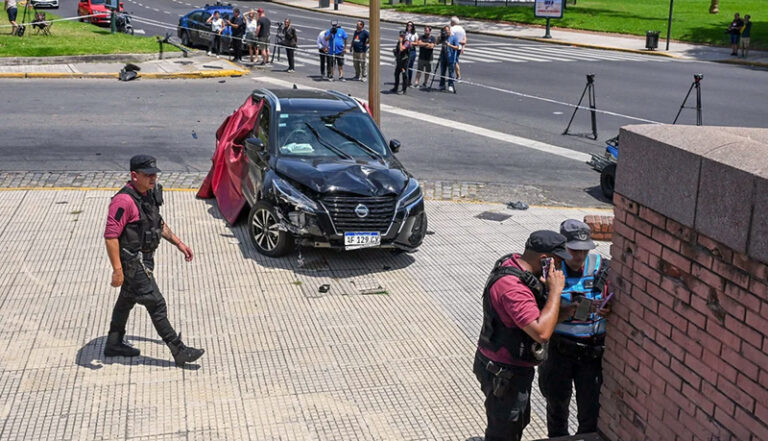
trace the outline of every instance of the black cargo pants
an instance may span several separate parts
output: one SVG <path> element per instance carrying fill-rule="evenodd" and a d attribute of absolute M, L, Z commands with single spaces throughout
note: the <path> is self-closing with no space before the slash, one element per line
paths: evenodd
<path fill-rule="evenodd" d="M 521 440 L 524 428 L 530 423 L 530 396 L 534 373 L 534 367 L 511 367 L 507 369 L 512 375 L 504 393 L 498 396 L 494 392 L 494 381 L 495 375 L 486 369 L 488 359 L 478 351 L 476 355 L 473 370 L 480 383 L 481 389 L 485 397 L 485 405 L 487 420 L 487 427 L 485 433 L 485 441 L 517 441 Z"/>
<path fill-rule="evenodd" d="M 144 305 L 150 316 L 155 329 L 164 342 L 168 343 L 177 340 L 177 334 L 171 325 L 167 317 L 167 308 L 166 303 L 157 285 L 153 275 L 154 261 L 152 254 L 146 254 L 142 261 L 137 257 L 131 258 L 121 251 L 121 262 L 123 266 L 124 280 L 116 303 L 113 310 L 110 328 L 110 332 L 125 332 L 126 324 L 131 311 L 136 304 Z"/>
<path fill-rule="evenodd" d="M 553 344 L 554 339 L 550 344 L 548 358 L 538 368 L 540 390 L 547 403 L 547 415 L 548 437 L 569 436 L 568 429 L 569 408 L 572 392 L 572 384 L 575 385 L 577 406 L 578 429 L 577 434 L 596 432 L 599 412 L 599 395 L 603 379 L 602 374 L 602 357 L 566 355 Z"/>

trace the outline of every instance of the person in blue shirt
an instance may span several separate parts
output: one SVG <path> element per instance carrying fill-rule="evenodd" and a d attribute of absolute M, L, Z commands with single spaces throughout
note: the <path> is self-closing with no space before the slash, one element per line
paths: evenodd
<path fill-rule="evenodd" d="M 364 21 L 360 20 L 357 23 L 353 36 L 352 43 L 353 61 L 355 72 L 355 80 L 365 81 L 366 75 L 366 57 L 369 46 L 369 32 L 365 29 L 365 25 Z"/>
<path fill-rule="evenodd" d="M 456 61 L 457 54 L 460 49 L 458 38 L 451 34 L 450 26 L 445 26 L 441 31 L 441 36 L 439 42 L 442 46 L 439 62 L 440 66 L 440 82 L 439 91 L 446 91 L 446 79 L 447 77 L 448 89 L 449 92 L 456 93 L 454 85 L 454 68 Z"/>
<path fill-rule="evenodd" d="M 602 357 L 604 349 L 606 318 L 610 310 L 604 297 L 606 271 L 610 264 L 597 253 L 591 252 L 596 246 L 591 239 L 591 231 L 588 225 L 576 219 L 568 219 L 561 224 L 560 232 L 567 240 L 565 246 L 572 259 L 562 261 L 562 269 L 566 279 L 562 293 L 559 321 L 549 342 L 548 358 L 539 366 L 539 388 L 546 401 L 546 409 L 548 436 L 552 438 L 569 435 L 568 428 L 569 409 L 573 388 L 576 393 L 578 428 L 577 435 L 596 431 L 600 408 L 599 398 L 602 381 Z M 593 313 L 581 316 L 576 312 L 581 301 L 586 301 Z"/>
<path fill-rule="evenodd" d="M 335 63 L 338 67 L 339 77 L 339 81 L 345 81 L 343 74 L 344 55 L 346 54 L 347 48 L 347 40 L 348 36 L 345 30 L 341 28 L 337 21 L 333 20 L 331 23 L 331 27 L 326 34 L 326 39 L 329 43 L 329 50 L 328 54 L 331 58 L 330 69 L 328 72 L 328 79 L 333 81 L 333 66 Z"/>

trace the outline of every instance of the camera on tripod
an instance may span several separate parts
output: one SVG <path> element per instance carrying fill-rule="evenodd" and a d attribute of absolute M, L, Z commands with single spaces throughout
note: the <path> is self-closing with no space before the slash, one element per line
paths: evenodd
<path fill-rule="evenodd" d="M 276 37 L 278 44 L 283 45 L 285 44 L 285 37 L 286 37 L 283 23 L 277 23 L 277 28 Z"/>
<path fill-rule="evenodd" d="M 694 76 L 694 81 L 698 83 L 699 82 L 703 79 L 703 74 L 697 73 L 692 75 Z"/>

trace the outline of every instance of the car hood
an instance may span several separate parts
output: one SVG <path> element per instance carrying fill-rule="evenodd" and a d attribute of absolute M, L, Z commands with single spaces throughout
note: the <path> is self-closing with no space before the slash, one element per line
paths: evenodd
<path fill-rule="evenodd" d="M 404 189 L 409 177 L 397 160 L 384 164 L 375 161 L 355 160 L 292 158 L 278 158 L 274 168 L 277 173 L 302 185 L 317 193 L 342 192 L 365 196 L 380 196 L 394 194 L 398 196 Z"/>

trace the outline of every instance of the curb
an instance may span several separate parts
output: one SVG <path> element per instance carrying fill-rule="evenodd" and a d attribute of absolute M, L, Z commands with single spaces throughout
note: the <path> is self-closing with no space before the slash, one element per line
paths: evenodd
<path fill-rule="evenodd" d="M 117 73 L 97 72 L 93 73 L 73 73 L 51 72 L 14 72 L 10 73 L 0 73 L 0 79 L 7 79 L 11 78 L 22 79 L 113 79 L 118 78 L 119 74 Z M 138 78 L 157 79 L 198 79 L 224 77 L 235 77 L 247 75 L 251 71 L 245 70 L 226 69 L 228 70 L 204 71 L 178 72 L 172 73 L 138 73 Z"/>
<path fill-rule="evenodd" d="M 58 64 L 65 64 L 99 62 L 131 63 L 159 60 L 159 54 L 155 53 L 150 53 L 146 54 L 95 54 L 64 56 L 38 57 L 0 57 L 0 66 L 35 65 Z M 182 58 L 182 51 L 176 52 L 165 52 L 163 59 L 170 58 Z"/>
<path fill-rule="evenodd" d="M 510 35 L 498 32 L 484 31 L 467 31 L 474 34 L 500 37 L 513 38 L 529 41 L 533 41 L 558 45 L 571 46 L 603 50 L 607 50 L 655 56 L 659 56 L 682 60 L 690 60 L 706 62 L 713 62 L 744 65 L 760 67 L 768 67 L 768 63 L 758 62 L 752 62 L 744 60 L 701 60 L 693 58 L 686 58 L 679 55 L 671 54 L 640 49 L 633 49 L 589 44 L 585 43 L 572 42 L 534 37 Z M 341 12 L 333 12 L 317 8 L 298 5 L 277 0 L 269 0 L 273 3 L 288 7 L 321 13 L 331 15 L 336 15 L 354 18 L 364 18 L 357 15 Z M 403 21 L 382 18 L 381 22 L 403 24 L 407 22 Z M 448 16 L 428 14 L 419 14 L 422 15 L 429 15 L 438 18 L 443 18 Z M 551 28 L 570 31 L 572 29 L 566 28 Z M 490 20 L 484 20 L 472 19 L 478 21 L 484 21 L 496 23 Z M 413 22 L 420 27 L 426 24 Z"/>

